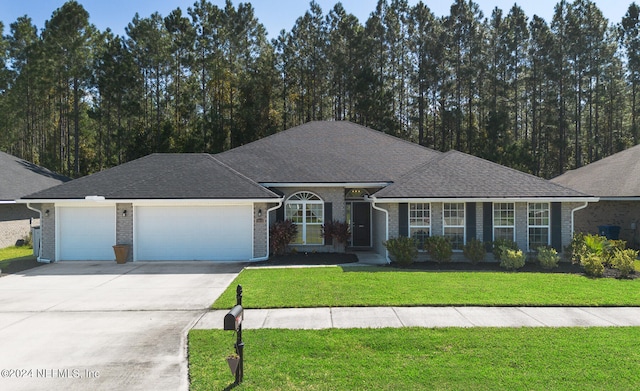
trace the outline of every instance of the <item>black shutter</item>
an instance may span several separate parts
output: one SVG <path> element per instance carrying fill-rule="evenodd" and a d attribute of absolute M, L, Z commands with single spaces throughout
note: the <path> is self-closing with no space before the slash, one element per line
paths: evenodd
<path fill-rule="evenodd" d="M 483 240 L 485 244 L 487 251 L 492 251 L 491 244 L 493 238 L 493 202 L 483 202 Z"/>
<path fill-rule="evenodd" d="M 409 224 L 408 207 L 408 203 L 399 203 L 399 236 L 409 237 Z"/>
<path fill-rule="evenodd" d="M 332 203 L 327 201 L 324 205 L 324 224 L 330 223 L 333 219 L 332 214 Z M 333 238 L 325 238 L 325 245 L 333 245 Z"/>
<path fill-rule="evenodd" d="M 471 240 L 476 238 L 476 202 L 470 202 L 466 204 L 466 209 L 465 213 L 466 221 L 466 237 L 468 243 Z"/>
<path fill-rule="evenodd" d="M 559 202 L 552 202 L 551 205 L 551 245 L 556 251 L 561 252 L 562 250 L 562 204 Z"/>
<path fill-rule="evenodd" d="M 285 220 L 285 216 L 284 209 L 285 211 L 284 203 L 280 208 L 276 209 L 276 222 L 284 221 Z"/>

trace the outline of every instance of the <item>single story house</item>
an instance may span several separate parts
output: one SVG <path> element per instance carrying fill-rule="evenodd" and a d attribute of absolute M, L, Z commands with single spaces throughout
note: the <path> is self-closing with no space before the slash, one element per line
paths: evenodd
<path fill-rule="evenodd" d="M 605 226 L 615 226 L 620 227 L 619 238 L 627 241 L 630 246 L 636 248 L 640 247 L 640 238 L 638 234 L 638 224 L 640 224 L 640 144 L 574 170 L 569 171 L 551 180 L 554 183 L 573 188 L 578 191 L 596 196 L 600 201 L 576 212 L 575 217 L 575 226 L 576 232 L 592 233 L 601 233 L 598 227 Z"/>
<path fill-rule="evenodd" d="M 66 182 L 70 179 L 57 174 L 37 165 L 4 152 L 0 152 L 0 248 L 12 246 L 29 235 L 31 228 L 39 225 L 39 214 L 35 211 L 28 209 L 26 205 L 16 203 L 17 198 Z"/>
<path fill-rule="evenodd" d="M 21 201 L 41 211 L 43 218 L 43 261 L 74 260 L 113 260 L 112 244 L 131 244 L 130 261 L 185 260 L 250 261 L 268 259 L 269 225 L 278 220 L 290 219 L 298 226 L 298 234 L 292 245 L 300 251 L 332 252 L 335 248 L 321 237 L 322 225 L 331 219 L 349 222 L 352 233 L 348 248 L 368 250 L 386 256 L 383 241 L 402 235 L 415 237 L 421 244 L 426 236 L 443 235 L 450 239 L 456 252 L 473 237 L 483 241 L 505 238 L 515 240 L 522 249 L 532 250 L 541 245 L 550 245 L 560 250 L 571 241 L 573 229 L 573 212 L 598 199 L 534 176 L 456 151 L 442 153 L 347 121 L 320 121 L 307 123 L 219 154 L 155 154 L 25 197 Z"/>

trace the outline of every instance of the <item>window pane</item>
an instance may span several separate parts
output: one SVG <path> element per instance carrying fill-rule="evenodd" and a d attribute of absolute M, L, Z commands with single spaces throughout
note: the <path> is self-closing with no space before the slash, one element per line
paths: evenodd
<path fill-rule="evenodd" d="M 514 229 L 512 228 L 495 228 L 494 233 L 494 240 L 504 239 L 507 240 L 513 241 L 514 239 Z"/>
<path fill-rule="evenodd" d="M 292 221 L 297 224 L 302 223 L 303 221 L 302 205 L 296 204 L 287 204 L 285 210 L 285 218 Z"/>
<path fill-rule="evenodd" d="M 462 250 L 464 245 L 464 228 L 458 227 L 444 227 L 444 237 L 450 241 L 453 250 Z"/>
<path fill-rule="evenodd" d="M 430 232 L 429 228 L 411 228 L 410 231 L 410 235 L 416 242 L 417 247 L 420 251 L 426 249 L 424 248 L 425 240 L 429 237 L 430 233 Z"/>
<path fill-rule="evenodd" d="M 307 204 L 306 207 L 307 208 L 306 215 L 306 220 L 307 224 L 312 223 L 322 223 L 323 204 Z"/>
<path fill-rule="evenodd" d="M 307 224 L 306 227 L 306 244 L 322 244 L 323 239 L 321 234 L 322 230 L 320 224 Z"/>
<path fill-rule="evenodd" d="M 410 203 L 410 226 L 430 226 L 430 205 L 427 203 Z"/>
<path fill-rule="evenodd" d="M 533 251 L 534 250 L 541 246 L 545 246 L 549 245 L 548 237 L 549 229 L 547 228 L 529 228 L 529 249 Z"/>
<path fill-rule="evenodd" d="M 515 207 L 513 203 L 495 203 L 494 206 L 494 226 L 515 226 Z"/>
<path fill-rule="evenodd" d="M 533 203 L 529 205 L 528 215 L 529 225 L 532 226 L 544 226 L 549 225 L 549 203 Z"/>
<path fill-rule="evenodd" d="M 444 222 L 445 226 L 464 226 L 464 203 L 445 203 L 443 212 Z"/>

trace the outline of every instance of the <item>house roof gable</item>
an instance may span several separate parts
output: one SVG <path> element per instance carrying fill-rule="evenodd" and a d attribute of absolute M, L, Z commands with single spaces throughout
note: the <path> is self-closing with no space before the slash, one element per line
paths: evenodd
<path fill-rule="evenodd" d="M 601 197 L 640 197 L 640 144 L 577 169 L 569 171 L 551 180 L 552 182 L 573 188 L 579 191 Z"/>
<path fill-rule="evenodd" d="M 70 182 L 62 185 L 26 196 L 25 199 L 83 199 L 87 196 L 103 196 L 107 199 L 264 199 L 279 198 L 276 194 L 252 181 L 208 154 L 153 154 Z"/>
<path fill-rule="evenodd" d="M 366 183 L 391 182 L 413 168 L 441 154 L 441 153 L 360 125 L 345 121 L 316 121 L 307 123 L 216 155 L 218 159 L 235 168 L 255 181 L 261 183 Z"/>
<path fill-rule="evenodd" d="M 473 198 L 579 198 L 588 197 L 587 195 L 535 176 L 457 151 L 449 151 L 441 156 L 413 170 L 391 185 L 378 191 L 374 196 L 381 199 L 388 198 Z"/>
<path fill-rule="evenodd" d="M 0 201 L 12 201 L 26 195 L 52 187 L 60 184 L 69 181 L 70 179 L 62 175 L 57 174 L 43 167 L 3 152 L 0 152 L 0 183 Z"/>

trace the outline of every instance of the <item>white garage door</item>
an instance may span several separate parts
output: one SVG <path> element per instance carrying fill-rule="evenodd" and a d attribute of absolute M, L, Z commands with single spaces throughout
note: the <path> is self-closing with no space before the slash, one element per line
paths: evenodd
<path fill-rule="evenodd" d="M 58 207 L 57 212 L 57 223 L 58 253 L 57 260 L 115 260 L 112 246 L 116 244 L 115 211 L 114 205 L 105 207 Z"/>
<path fill-rule="evenodd" d="M 215 260 L 226 261 L 247 260 L 253 257 L 252 205 L 239 206 L 232 206 L 190 206 L 170 207 L 144 206 L 136 207 L 134 216 L 136 260 Z"/>

